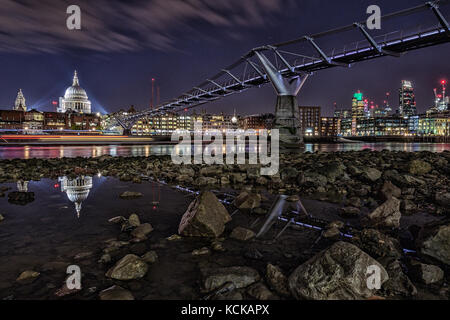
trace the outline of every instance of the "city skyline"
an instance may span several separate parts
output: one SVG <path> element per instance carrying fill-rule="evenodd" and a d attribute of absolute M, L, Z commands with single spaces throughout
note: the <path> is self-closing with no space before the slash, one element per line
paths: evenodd
<path fill-rule="evenodd" d="M 155 47 L 154 38 L 150 39 L 151 44 L 140 48 L 129 48 L 122 53 L 107 46 L 103 50 L 87 47 L 85 37 L 95 36 L 90 29 L 77 33 L 63 32 L 74 40 L 69 47 L 65 42 L 49 41 L 49 53 L 42 53 L 43 50 L 34 50 L 8 47 L 8 38 L 3 35 L 0 49 L 0 67 L 3 71 L 0 80 L 2 91 L 0 106 L 5 107 L 11 104 L 18 89 L 22 87 L 31 107 L 46 105 L 51 110 L 51 102 L 61 96 L 76 68 L 83 77 L 83 85 L 92 101 L 94 112 L 110 113 L 131 105 L 141 109 L 149 106 L 151 93 L 151 79 L 156 78 L 161 90 L 161 101 L 166 101 L 175 97 L 232 61 L 233 57 L 240 55 L 253 46 L 285 40 L 299 35 L 321 31 L 366 18 L 365 10 L 370 1 L 348 1 L 340 10 L 345 13 L 338 16 L 334 15 L 336 4 L 328 3 L 306 2 L 302 4 L 286 1 L 260 1 L 260 7 L 256 8 L 251 6 L 243 11 L 249 18 L 248 23 L 241 25 L 233 20 L 234 12 L 232 8 L 212 7 L 208 11 L 212 16 L 222 18 L 222 22 L 210 19 L 197 24 L 190 34 L 172 32 L 169 37 L 178 45 L 162 49 Z M 397 92 L 401 80 L 410 79 L 416 88 L 418 113 L 425 112 L 433 103 L 434 97 L 433 90 L 441 79 L 447 78 L 450 73 L 449 67 L 441 64 L 448 56 L 449 44 L 409 53 L 401 58 L 388 57 L 381 60 L 375 60 L 356 65 L 347 70 L 333 69 L 315 74 L 307 81 L 298 98 L 299 105 L 321 105 L 325 114 L 332 115 L 334 101 L 340 107 L 348 107 L 351 94 L 359 88 L 366 96 L 377 98 L 380 104 L 386 91 Z M 207 105 L 208 111 L 232 113 L 235 108 L 239 114 L 250 114 L 264 112 L 272 112 L 275 101 L 272 88 L 268 85 L 258 90 L 253 90 Z M 394 4 L 382 1 L 380 5 L 384 14 L 424 2 L 422 1 L 399 1 Z M 174 29 L 190 26 L 190 22 L 205 18 L 177 13 L 184 21 L 179 25 L 173 25 Z M 89 15 L 98 12 L 98 8 L 80 2 L 81 9 L 85 8 Z M 11 18 L 0 23 L 4 30 L 10 30 Z M 21 38 L 30 36 L 33 32 L 20 32 L 20 24 L 16 35 Z M 20 19 L 20 12 L 11 7 L 11 16 Z M 235 39 L 238 31 L 246 36 L 246 41 Z M 55 23 L 54 19 L 48 22 L 43 15 L 44 25 L 48 27 Z M 327 16 L 328 24 L 324 25 L 319 16 Z M 398 102 L 391 96 L 391 105 L 395 108 Z M 219 34 L 224 41 L 210 40 Z M 379 72 L 389 65 L 389 73 Z M 291 10 L 282 10 L 286 4 Z M 148 30 L 155 30 L 153 26 L 147 26 Z M 148 22 L 145 17 L 138 21 Z M 301 12 L 309 12 L 306 17 Z M 107 33 L 103 39 L 109 40 Z M 61 50 L 53 50 L 56 46 Z M 226 35 L 220 35 L 226 30 Z"/>

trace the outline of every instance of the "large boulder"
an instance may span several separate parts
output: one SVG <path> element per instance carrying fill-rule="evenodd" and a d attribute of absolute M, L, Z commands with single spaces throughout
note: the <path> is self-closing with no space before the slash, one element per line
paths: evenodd
<path fill-rule="evenodd" d="M 401 198 L 400 197 L 402 193 L 401 189 L 399 188 L 391 182 L 389 181 L 385 181 L 381 189 L 380 190 L 380 198 L 386 201 L 387 200 L 391 199 L 392 197 L 399 198 Z"/>
<path fill-rule="evenodd" d="M 429 173 L 432 169 L 432 167 L 428 162 L 420 160 L 412 160 L 409 164 L 409 173 L 415 175 L 421 175 Z"/>
<path fill-rule="evenodd" d="M 119 300 L 134 300 L 134 298 L 131 292 L 119 286 L 115 285 L 111 287 L 100 292 L 99 296 L 101 301 L 102 300 L 110 301 Z"/>
<path fill-rule="evenodd" d="M 388 200 L 378 207 L 367 216 L 368 225 L 375 227 L 395 228 L 399 228 L 400 225 L 401 213 L 400 209 L 401 201 L 394 197 L 393 197 Z"/>
<path fill-rule="evenodd" d="M 279 267 L 271 264 L 268 264 L 266 270 L 266 279 L 270 287 L 277 293 L 288 298 L 290 295 L 288 284 L 288 280 Z"/>
<path fill-rule="evenodd" d="M 219 237 L 223 232 L 225 228 L 225 224 L 231 220 L 229 213 L 223 205 L 211 191 L 205 191 L 200 194 L 189 206 L 181 220 L 178 231 L 182 236 L 209 237 Z"/>
<path fill-rule="evenodd" d="M 257 271 L 249 267 L 237 266 L 233 267 L 229 267 L 213 269 L 206 269 L 202 270 L 203 282 L 203 288 L 208 292 L 219 288 L 225 284 L 230 282 L 234 284 L 235 288 L 244 288 L 260 280 L 260 276 Z"/>
<path fill-rule="evenodd" d="M 389 278 L 383 285 L 383 291 L 386 295 L 395 296 L 401 295 L 399 296 L 409 297 L 417 295 L 417 290 L 407 275 L 403 271 L 400 261 L 395 259 L 387 258 L 384 262 L 385 268 L 388 274 Z"/>
<path fill-rule="evenodd" d="M 137 256 L 133 254 L 128 254 L 120 260 L 111 268 L 107 271 L 106 276 L 113 279 L 120 280 L 128 280 L 139 279 L 145 276 L 148 270 L 148 266 L 142 259 Z"/>
<path fill-rule="evenodd" d="M 450 265 L 450 224 L 448 220 L 443 224 L 439 223 L 433 224 L 428 225 L 423 228 L 419 235 L 419 243 L 420 253 L 438 260 L 439 261 L 448 265 Z"/>
<path fill-rule="evenodd" d="M 388 274 L 381 264 L 357 247 L 349 243 L 340 241 L 334 244 L 329 248 L 321 252 L 297 268 L 289 277 L 289 288 L 294 297 L 298 299 L 323 300 L 343 300 L 366 299 L 374 295 L 374 291 L 368 288 L 367 281 L 369 266 L 376 266 L 381 270 L 380 279 L 381 285 L 388 280 Z"/>
<path fill-rule="evenodd" d="M 368 168 L 364 168 L 362 171 L 361 177 L 366 181 L 370 182 L 374 182 L 381 178 L 382 174 L 380 171 L 374 168 L 366 167 Z"/>
<path fill-rule="evenodd" d="M 251 210 L 260 207 L 261 203 L 261 195 L 256 193 L 252 193 L 245 191 L 243 191 L 236 197 L 233 203 L 237 208 L 244 211 L 249 210 Z"/>
<path fill-rule="evenodd" d="M 395 239 L 390 237 L 375 229 L 363 229 L 358 235 L 358 237 L 355 237 L 355 243 L 358 247 L 371 256 L 375 258 L 385 257 L 389 257 L 400 258 L 402 254 L 402 250 L 399 242 Z"/>
<path fill-rule="evenodd" d="M 410 273 L 414 279 L 423 283 L 427 285 L 433 284 L 441 282 L 444 278 L 444 271 L 437 266 L 428 264 L 421 263 L 417 261 L 412 261 L 410 268 Z"/>

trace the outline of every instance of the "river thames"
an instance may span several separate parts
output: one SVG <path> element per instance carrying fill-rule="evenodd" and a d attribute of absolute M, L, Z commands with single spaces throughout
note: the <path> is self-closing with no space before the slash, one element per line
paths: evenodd
<path fill-rule="evenodd" d="M 104 155 L 119 156 L 140 156 L 163 155 L 170 155 L 174 145 L 107 145 L 97 146 L 93 145 L 83 146 L 53 145 L 55 146 L 0 146 L 0 159 L 11 159 L 18 158 L 23 159 L 38 158 L 87 157 L 96 157 Z M 384 149 L 393 151 L 416 152 L 424 151 L 437 152 L 450 151 L 450 143 L 410 143 L 392 142 L 366 143 L 362 142 L 360 143 L 352 143 L 330 144 L 325 143 L 317 144 L 309 143 L 305 145 L 305 152 L 330 152 L 353 151 L 368 149 L 376 151 L 380 151 Z"/>

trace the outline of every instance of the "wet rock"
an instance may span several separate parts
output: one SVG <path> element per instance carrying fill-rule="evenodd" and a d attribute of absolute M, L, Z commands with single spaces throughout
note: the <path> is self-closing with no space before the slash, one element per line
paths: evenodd
<path fill-rule="evenodd" d="M 287 202 L 298 202 L 300 199 L 301 198 L 297 195 L 292 195 L 287 198 L 286 199 Z"/>
<path fill-rule="evenodd" d="M 255 233 L 251 230 L 241 227 L 238 227 L 234 228 L 230 235 L 230 239 L 231 238 L 242 241 L 246 241 L 251 239 L 255 237 Z"/>
<path fill-rule="evenodd" d="M 0 222 L 1 222 L 5 219 L 3 215 L 1 213 L 0 215 Z"/>
<path fill-rule="evenodd" d="M 131 232 L 131 235 L 136 238 L 140 240 L 143 240 L 147 238 L 147 235 L 153 231 L 153 229 L 152 225 L 148 223 L 145 223 L 138 226 L 138 227 Z"/>
<path fill-rule="evenodd" d="M 111 268 L 107 271 L 106 276 L 117 280 L 127 280 L 138 279 L 144 277 L 148 269 L 148 265 L 141 259 L 137 256 L 132 254 L 128 254 L 119 261 Z"/>
<path fill-rule="evenodd" d="M 179 234 L 184 236 L 205 237 L 219 237 L 223 232 L 225 228 L 225 224 L 231 220 L 229 213 L 223 205 L 211 191 L 205 191 L 200 194 L 189 206 L 182 218 L 179 227 Z"/>
<path fill-rule="evenodd" d="M 107 264 L 111 262 L 111 258 L 112 259 L 110 254 L 105 253 L 105 254 L 102 255 L 98 262 L 102 264 Z"/>
<path fill-rule="evenodd" d="M 61 288 L 56 291 L 55 294 L 56 296 L 61 297 L 72 295 L 77 293 L 81 291 L 81 287 L 80 289 L 69 289 L 67 286 L 67 284 L 65 280 Z M 66 279 L 67 281 L 67 278 Z"/>
<path fill-rule="evenodd" d="M 203 282 L 203 288 L 208 292 L 219 288 L 228 282 L 233 283 L 236 288 L 244 288 L 260 280 L 260 276 L 256 270 L 249 267 L 237 266 L 229 267 L 213 269 L 207 269 L 202 270 Z"/>
<path fill-rule="evenodd" d="M 337 220 L 338 221 L 334 221 L 330 223 L 326 226 L 327 229 L 334 228 L 342 229 L 345 225 L 345 223 L 341 221 Z"/>
<path fill-rule="evenodd" d="M 331 182 L 333 182 L 339 177 L 343 176 L 345 172 L 346 167 L 341 163 L 337 162 L 334 162 L 327 164 L 320 170 L 321 174 L 325 175 L 327 179 Z"/>
<path fill-rule="evenodd" d="M 266 270 L 266 279 L 271 289 L 272 289 L 278 294 L 285 297 L 289 297 L 291 295 L 289 291 L 288 282 L 288 280 L 279 267 L 271 264 L 268 264 Z"/>
<path fill-rule="evenodd" d="M 247 294 L 251 297 L 257 300 L 265 301 L 266 300 L 276 300 L 278 299 L 263 283 L 259 282 L 250 286 L 247 290 Z"/>
<path fill-rule="evenodd" d="M 386 268 L 389 278 L 383 285 L 383 291 L 388 295 L 399 295 L 407 297 L 415 296 L 417 294 L 417 290 L 406 274 L 404 272 L 400 262 L 397 260 L 387 260 L 390 262 L 385 262 Z"/>
<path fill-rule="evenodd" d="M 178 241 L 182 239 L 182 237 L 176 234 L 170 236 L 166 239 L 169 241 Z"/>
<path fill-rule="evenodd" d="M 318 254 L 297 268 L 291 275 L 288 281 L 290 290 L 294 297 L 298 299 L 327 300 L 343 300 L 366 299 L 374 295 L 374 291 L 368 289 L 366 275 L 369 266 L 374 265 L 378 266 L 381 271 L 381 283 L 387 282 L 388 277 L 387 273 L 383 266 L 357 247 L 346 242 L 341 241 L 334 244 L 329 248 Z"/>
<path fill-rule="evenodd" d="M 123 192 L 120 196 L 121 199 L 124 199 L 128 200 L 140 198 L 144 195 L 143 194 L 139 192 L 125 191 L 127 192 Z"/>
<path fill-rule="evenodd" d="M 436 203 L 444 207 L 450 207 L 450 193 L 446 192 L 442 192 L 440 193 L 436 193 L 435 198 Z"/>
<path fill-rule="evenodd" d="M 199 186 L 197 187 L 202 187 L 211 186 L 217 184 L 218 181 L 217 178 L 211 177 L 199 177 L 194 181 L 194 185 Z"/>
<path fill-rule="evenodd" d="M 267 209 L 262 208 L 260 207 L 261 208 L 256 208 L 253 210 L 252 211 L 253 214 L 262 215 L 266 215 L 268 213 Z"/>
<path fill-rule="evenodd" d="M 336 239 L 340 237 L 340 230 L 338 228 L 334 227 L 324 230 L 323 237 L 329 239 Z"/>
<path fill-rule="evenodd" d="M 119 224 L 125 222 L 126 220 L 126 218 L 122 216 L 118 216 L 114 217 L 108 220 L 108 222 L 115 224 Z"/>
<path fill-rule="evenodd" d="M 157 262 L 158 258 L 156 251 L 150 251 L 146 253 L 140 258 L 144 261 L 149 264 L 153 264 L 153 263 Z"/>
<path fill-rule="evenodd" d="M 292 167 L 285 167 L 281 169 L 280 174 L 280 178 L 285 181 L 296 181 L 298 174 L 298 170 Z"/>
<path fill-rule="evenodd" d="M 40 273 L 32 270 L 28 270 L 23 272 L 22 272 L 16 280 L 16 282 L 20 283 L 21 284 L 29 284 L 33 282 L 39 277 Z"/>
<path fill-rule="evenodd" d="M 8 202 L 13 204 L 20 205 L 25 205 L 34 201 L 34 192 L 18 192 L 14 191 L 16 192 L 9 192 L 8 195 Z"/>
<path fill-rule="evenodd" d="M 359 233 L 355 243 L 358 247 L 368 254 L 374 258 L 389 257 L 400 258 L 402 254 L 402 250 L 399 242 L 395 239 L 390 237 L 375 229 L 364 229 Z"/>
<path fill-rule="evenodd" d="M 425 284 L 428 285 L 439 283 L 444 279 L 444 271 L 437 266 L 428 264 L 421 263 L 417 261 L 412 261 L 410 268 L 410 274 L 412 278 Z"/>
<path fill-rule="evenodd" d="M 252 193 L 245 191 L 243 191 L 236 197 L 233 203 L 238 209 L 243 210 L 251 210 L 260 207 L 261 203 L 261 195 L 259 194 Z"/>
<path fill-rule="evenodd" d="M 340 215 L 345 218 L 356 218 L 360 216 L 360 209 L 355 207 L 345 207 L 340 209 Z"/>
<path fill-rule="evenodd" d="M 220 241 L 213 241 L 211 244 L 211 249 L 214 251 L 219 252 L 223 252 L 227 250 L 223 247 L 223 243 Z"/>
<path fill-rule="evenodd" d="M 419 235 L 419 243 L 420 253 L 424 255 L 429 256 L 445 264 L 450 265 L 450 225 L 447 220 L 447 224 L 440 225 L 442 223 L 432 224 L 425 226 Z"/>
<path fill-rule="evenodd" d="M 427 162 L 420 160 L 414 160 L 409 163 L 409 173 L 415 175 L 423 175 L 428 173 L 432 170 L 432 166 Z"/>
<path fill-rule="evenodd" d="M 202 248 L 193 250 L 192 253 L 193 256 L 197 256 L 208 255 L 211 253 L 209 249 L 210 248 L 204 247 Z"/>
<path fill-rule="evenodd" d="M 392 197 L 370 213 L 367 217 L 368 218 L 367 222 L 370 226 L 377 227 L 395 228 L 399 228 L 401 215 L 400 208 L 400 200 L 394 197 Z"/>
<path fill-rule="evenodd" d="M 362 171 L 361 177 L 366 181 L 370 182 L 374 182 L 381 178 L 382 174 L 382 172 L 374 168 L 363 168 Z"/>
<path fill-rule="evenodd" d="M 111 287 L 100 292 L 99 296 L 101 301 L 102 300 L 134 300 L 134 297 L 131 292 L 119 286 L 115 285 Z"/>
<path fill-rule="evenodd" d="M 402 190 L 393 184 L 389 181 L 385 181 L 381 189 L 380 190 L 380 198 L 385 201 L 391 199 L 392 197 L 399 198 L 400 198 L 401 194 L 402 194 Z"/>
<path fill-rule="evenodd" d="M 128 222 L 131 227 L 136 227 L 140 226 L 141 223 L 138 215 L 136 214 L 131 214 L 128 219 Z"/>
<path fill-rule="evenodd" d="M 413 201 L 409 200 L 402 200 L 401 205 L 401 211 L 405 214 L 411 214 L 417 211 L 417 206 Z"/>

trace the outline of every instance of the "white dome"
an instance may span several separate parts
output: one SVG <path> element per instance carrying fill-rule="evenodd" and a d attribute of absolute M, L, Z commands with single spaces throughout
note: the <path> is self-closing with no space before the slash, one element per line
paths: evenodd
<path fill-rule="evenodd" d="M 75 70 L 72 86 L 68 87 L 65 92 L 64 97 L 60 97 L 60 102 L 58 112 L 65 112 L 69 110 L 81 113 L 91 113 L 91 103 L 88 99 L 86 92 L 82 87 L 80 87 L 77 73 Z"/>

